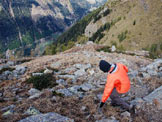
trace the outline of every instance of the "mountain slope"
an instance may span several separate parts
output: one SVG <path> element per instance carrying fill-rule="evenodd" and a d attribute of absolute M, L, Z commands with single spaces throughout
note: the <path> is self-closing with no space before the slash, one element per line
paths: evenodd
<path fill-rule="evenodd" d="M 98 14 L 92 17 L 91 21 L 87 24 L 83 31 L 79 34 L 75 34 L 75 38 L 73 37 L 65 36 L 65 34 L 59 37 L 59 42 L 64 40 L 64 42 L 66 42 L 70 40 L 80 41 L 81 40 L 84 42 L 83 40 L 88 40 L 104 44 L 108 46 L 110 46 L 115 45 L 118 49 L 122 51 L 127 50 L 142 50 L 142 49 L 150 51 L 150 52 L 152 56 L 156 55 L 157 56 L 161 55 L 162 49 L 162 26 L 161 22 L 162 18 L 162 11 L 161 6 L 162 8 L 162 2 L 158 0 L 153 1 L 151 0 L 139 0 L 135 1 L 127 0 L 109 0 L 111 1 L 107 2 L 103 8 L 99 10 Z M 69 31 L 70 32 L 78 27 L 76 26 L 77 27 L 72 27 L 68 32 L 67 30 L 66 35 L 69 35 Z"/>
<path fill-rule="evenodd" d="M 65 30 L 79 19 L 80 19 L 87 13 L 88 13 L 91 8 L 96 6 L 96 4 L 92 4 L 90 3 L 86 0 L 79 0 L 75 1 L 69 0 L 36 0 L 3 0 L 5 1 L 0 1 L 0 54 L 8 49 L 10 49 L 21 48 L 25 53 L 24 49 L 28 49 L 28 47 L 30 51 L 32 47 L 33 49 L 39 44 L 45 45 L 47 40 L 55 40 L 59 34 L 65 31 Z M 100 1 L 98 5 L 98 6 L 102 4 L 106 1 Z"/>

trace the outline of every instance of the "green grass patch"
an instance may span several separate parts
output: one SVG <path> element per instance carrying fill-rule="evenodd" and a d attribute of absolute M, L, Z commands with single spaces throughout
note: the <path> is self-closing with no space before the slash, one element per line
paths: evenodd
<path fill-rule="evenodd" d="M 111 52 L 111 50 L 109 46 L 106 46 L 104 47 L 96 50 L 99 52 L 102 51 L 107 52 Z"/>
<path fill-rule="evenodd" d="M 126 31 L 121 33 L 121 34 L 118 35 L 118 38 L 120 43 L 124 40 L 126 39 L 128 31 L 126 29 Z"/>
<path fill-rule="evenodd" d="M 53 74 L 42 74 L 44 75 L 36 76 L 32 76 L 28 79 L 27 80 L 26 82 L 28 83 L 32 83 L 34 87 L 35 88 L 41 90 L 47 88 L 51 88 L 59 84 L 56 83 L 56 79 L 51 75 Z"/>

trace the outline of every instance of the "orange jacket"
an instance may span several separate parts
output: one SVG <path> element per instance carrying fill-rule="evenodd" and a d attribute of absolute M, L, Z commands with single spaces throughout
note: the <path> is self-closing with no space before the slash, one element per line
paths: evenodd
<path fill-rule="evenodd" d="M 107 78 L 107 82 L 105 86 L 104 92 L 102 97 L 102 101 L 104 104 L 109 97 L 113 89 L 116 88 L 117 92 L 120 93 L 125 93 L 129 91 L 130 87 L 130 81 L 128 75 L 127 76 L 128 68 L 124 65 L 119 63 L 115 64 L 117 65 L 117 69 L 114 73 L 108 74 Z"/>

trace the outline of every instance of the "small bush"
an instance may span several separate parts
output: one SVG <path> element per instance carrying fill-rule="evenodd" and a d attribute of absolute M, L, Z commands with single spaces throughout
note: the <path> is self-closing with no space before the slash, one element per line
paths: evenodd
<path fill-rule="evenodd" d="M 126 29 L 126 31 L 121 33 L 121 34 L 118 35 L 119 42 L 121 42 L 126 39 L 126 36 L 128 32 Z"/>
<path fill-rule="evenodd" d="M 33 76 L 27 80 L 27 83 L 32 83 L 34 87 L 35 88 L 41 90 L 45 88 L 50 88 L 55 86 L 59 84 L 56 83 L 56 79 L 51 75 L 53 74 L 44 74 L 40 76 Z"/>
<path fill-rule="evenodd" d="M 103 16 L 108 16 L 106 15 L 110 14 L 111 10 L 109 9 L 107 9 L 103 14 Z"/>
<path fill-rule="evenodd" d="M 102 16 L 100 15 L 96 16 L 94 18 L 93 24 L 94 23 L 99 20 Z"/>

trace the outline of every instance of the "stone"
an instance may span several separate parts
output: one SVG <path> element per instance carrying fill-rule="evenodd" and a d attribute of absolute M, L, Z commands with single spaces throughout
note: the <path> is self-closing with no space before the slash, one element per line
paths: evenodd
<path fill-rule="evenodd" d="M 96 72 L 92 69 L 93 70 L 89 70 L 89 74 L 92 75 Z"/>
<path fill-rule="evenodd" d="M 115 45 L 112 45 L 111 49 L 111 53 L 112 52 L 116 51 L 116 49 Z"/>
<path fill-rule="evenodd" d="M 95 121 L 97 122 L 120 122 L 118 120 L 114 119 L 102 119 L 100 120 Z"/>
<path fill-rule="evenodd" d="M 127 111 L 126 111 L 122 113 L 121 112 L 121 116 L 128 118 L 129 118 L 131 114 Z"/>
<path fill-rule="evenodd" d="M 86 83 L 85 83 L 81 85 L 80 88 L 85 91 L 89 91 L 95 88 L 92 84 Z"/>
<path fill-rule="evenodd" d="M 26 71 L 27 67 L 22 66 L 18 65 L 16 67 L 16 71 L 17 71 L 19 75 L 23 75 Z"/>
<path fill-rule="evenodd" d="M 74 94 L 72 93 L 67 89 L 60 89 L 55 92 L 61 93 L 66 96 L 72 96 Z"/>
<path fill-rule="evenodd" d="M 46 69 L 44 72 L 44 74 L 52 74 L 54 72 L 52 70 Z"/>
<path fill-rule="evenodd" d="M 9 110 L 7 111 L 1 115 L 4 116 L 7 117 L 5 116 L 13 115 L 14 111 L 13 110 Z"/>
<path fill-rule="evenodd" d="M 0 65 L 0 70 L 7 68 L 9 68 L 9 65 L 5 64 L 4 65 Z"/>
<path fill-rule="evenodd" d="M 92 67 L 91 64 L 75 64 L 74 67 L 76 67 L 78 69 L 82 69 L 86 70 Z"/>
<path fill-rule="evenodd" d="M 78 77 L 82 76 L 86 74 L 85 69 L 80 69 L 82 70 L 79 70 L 75 72 L 74 71 L 74 75 Z"/>
<path fill-rule="evenodd" d="M 43 92 L 41 92 L 38 90 L 34 88 L 31 88 L 28 92 L 30 96 L 29 99 L 39 98 Z"/>
<path fill-rule="evenodd" d="M 50 65 L 50 67 L 54 69 L 59 69 L 62 64 L 58 62 L 56 62 Z"/>
<path fill-rule="evenodd" d="M 28 92 L 30 96 L 32 96 L 38 93 L 40 93 L 40 91 L 34 88 L 31 88 Z"/>
<path fill-rule="evenodd" d="M 31 116 L 19 121 L 20 122 L 73 122 L 75 121 L 71 119 L 56 113 L 52 112 L 44 114 L 40 114 Z"/>
<path fill-rule="evenodd" d="M 25 113 L 25 114 L 30 115 L 35 115 L 40 114 L 40 111 L 34 108 L 35 107 L 30 107 Z"/>
<path fill-rule="evenodd" d="M 11 105 L 6 107 L 5 107 L 0 110 L 3 112 L 11 110 L 12 112 L 15 107 L 15 105 Z"/>
<path fill-rule="evenodd" d="M 33 99 L 38 98 L 42 95 L 42 92 L 38 93 L 37 93 L 29 97 L 29 99 Z"/>
<path fill-rule="evenodd" d="M 63 79 L 75 79 L 75 76 L 73 75 L 59 75 L 56 77 Z"/>
<path fill-rule="evenodd" d="M 67 81 L 66 83 L 65 80 L 61 79 L 57 80 L 56 79 L 56 83 L 63 85 L 67 85 Z"/>
<path fill-rule="evenodd" d="M 44 74 L 42 73 L 32 73 L 32 76 L 42 76 Z"/>
<path fill-rule="evenodd" d="M 81 108 L 82 111 L 85 111 L 86 109 L 85 105 L 84 107 L 83 105 Z"/>
<path fill-rule="evenodd" d="M 136 71 L 129 72 L 128 75 L 130 78 L 136 78 L 138 74 L 138 71 L 134 70 Z"/>
<path fill-rule="evenodd" d="M 161 110 L 162 110 L 162 86 L 160 86 L 160 87 L 156 89 L 151 93 L 147 96 L 143 98 L 145 99 L 144 100 L 150 103 L 153 103 L 155 99 L 157 102 L 158 100 L 158 107 L 159 105 L 158 109 Z"/>
<path fill-rule="evenodd" d="M 10 66 L 14 66 L 15 64 L 15 62 L 13 61 L 9 61 L 6 63 Z"/>

